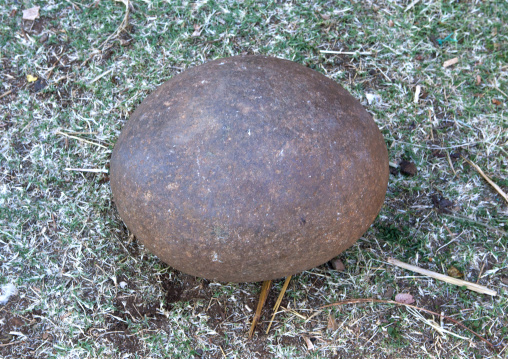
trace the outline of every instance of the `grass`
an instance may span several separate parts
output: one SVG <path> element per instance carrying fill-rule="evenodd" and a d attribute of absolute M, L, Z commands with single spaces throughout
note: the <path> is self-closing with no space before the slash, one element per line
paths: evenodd
<path fill-rule="evenodd" d="M 503 357 L 507 355 L 508 205 L 460 156 L 470 158 L 507 192 L 508 154 L 508 65 L 508 4 L 504 1 L 298 1 L 134 1 L 127 27 L 112 39 L 126 12 L 122 2 L 37 1 L 18 3 L 0 0 L 0 97 L 0 125 L 0 284 L 14 282 L 19 293 L 0 309 L 0 355 L 4 358 L 32 357 L 39 358 L 148 357 L 152 358 L 227 357 L 253 358 L 388 357 Z M 405 160 L 414 162 L 419 172 L 413 177 L 392 173 L 384 207 L 373 225 L 353 247 L 340 255 L 347 270 L 338 274 L 325 265 L 294 276 L 270 334 L 263 334 L 283 281 L 276 281 L 253 341 L 245 339 L 261 285 L 216 283 L 184 275 L 161 263 L 130 236 L 112 204 L 108 174 L 67 171 L 66 167 L 107 170 L 111 151 L 121 129 L 134 109 L 150 92 L 177 73 L 210 60 L 240 54 L 262 54 L 294 60 L 327 75 L 347 88 L 370 111 L 385 137 L 392 164 Z M 497 354 L 458 327 L 446 323 L 446 329 L 471 340 L 441 335 L 404 308 L 378 304 L 319 309 L 323 305 L 350 298 L 391 298 L 402 291 L 412 293 L 418 306 L 454 317 L 493 343 L 501 354 Z M 464 273 L 464 279 L 494 288 L 500 295 L 492 298 L 409 273 L 385 264 L 389 256 L 445 274 L 452 265 Z M 22 20 L 22 9 L 39 5 L 41 17 L 34 22 Z M 323 55 L 320 50 L 369 52 L 373 55 Z M 444 209 L 435 204 L 432 197 L 448 199 L 452 204 Z M 368 105 L 366 93 L 379 95 L 382 100 Z M 444 61 L 457 57 L 458 64 L 443 69 Z M 423 93 L 416 104 L 413 100 L 417 84 Z M 315 349 L 308 352 L 304 337 L 311 338 Z M 337 323 L 336 330 L 326 329 L 331 316 Z M 38 82 L 27 83 L 27 75 L 38 77 Z"/>

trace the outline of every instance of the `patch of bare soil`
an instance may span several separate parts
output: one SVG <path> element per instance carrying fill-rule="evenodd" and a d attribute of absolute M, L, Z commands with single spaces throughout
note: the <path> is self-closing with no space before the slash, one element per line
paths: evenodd
<path fill-rule="evenodd" d="M 45 331 L 39 339 L 37 334 L 41 331 L 34 328 L 41 321 L 40 319 L 43 315 L 42 311 L 35 309 L 19 314 L 27 307 L 27 302 L 17 296 L 10 298 L 8 303 L 0 309 L 0 357 L 11 355 L 19 355 L 18 346 L 28 338 L 35 343 L 42 340 L 51 339 L 50 335 Z M 32 340 L 37 337 L 36 341 Z M 24 354 L 29 355 L 29 353 Z M 28 356 L 23 356 L 27 358 Z"/>

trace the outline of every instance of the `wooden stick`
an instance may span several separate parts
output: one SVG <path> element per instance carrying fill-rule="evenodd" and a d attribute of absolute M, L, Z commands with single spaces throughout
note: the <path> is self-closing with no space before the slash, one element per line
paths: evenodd
<path fill-rule="evenodd" d="M 458 279 L 452 277 L 428 270 L 415 266 L 399 261 L 393 258 L 388 258 L 388 263 L 392 264 L 405 269 L 431 277 L 435 279 L 459 286 L 464 286 L 470 290 L 484 294 L 487 294 L 492 296 L 496 296 L 497 292 L 486 287 L 481 285 Z"/>
<path fill-rule="evenodd" d="M 278 298 L 274 306 L 273 310 L 273 314 L 266 331 L 266 334 L 268 334 L 272 324 L 275 316 L 278 310 L 284 295 L 286 291 L 292 276 L 291 275 L 287 277 L 286 278 Z"/>
<path fill-rule="evenodd" d="M 248 334 L 249 339 L 252 337 L 255 327 L 261 316 L 261 312 L 264 305 L 265 304 L 272 281 L 268 280 L 263 282 L 261 291 L 256 311 L 252 321 L 251 327 Z"/>
<path fill-rule="evenodd" d="M 481 168 L 471 161 L 463 156 L 461 157 L 467 162 L 474 168 L 475 168 L 478 173 L 498 192 L 505 200 L 508 204 L 508 195 L 495 183 L 481 170 Z"/>
<path fill-rule="evenodd" d="M 59 131 L 56 131 L 56 134 L 58 134 L 71 138 L 84 142 L 90 144 L 106 149 L 110 149 L 107 147 L 102 145 L 85 139 L 75 136 Z"/>
<path fill-rule="evenodd" d="M 11 92 L 12 94 L 12 90 L 10 90 L 6 92 L 1 95 L 0 94 L 0 99 L 10 94 Z"/>

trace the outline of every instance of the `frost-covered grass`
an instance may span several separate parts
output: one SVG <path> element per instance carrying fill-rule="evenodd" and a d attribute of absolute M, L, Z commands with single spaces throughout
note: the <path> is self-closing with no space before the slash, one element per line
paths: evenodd
<path fill-rule="evenodd" d="M 446 329 L 466 339 L 441 334 L 405 308 L 379 304 L 345 306 L 322 310 L 321 306 L 349 298 L 393 298 L 396 293 L 409 292 L 415 297 L 417 306 L 453 317 L 494 344 L 501 355 L 507 355 L 508 209 L 503 199 L 462 157 L 472 160 L 507 193 L 508 187 L 508 32 L 508 3 L 504 1 L 225 1 L 133 1 L 128 23 L 123 23 L 126 9 L 122 2 L 33 1 L 19 2 L 0 0 L 0 287 L 13 283 L 18 293 L 0 306 L 0 356 L 4 358 L 35 357 L 187 358 L 348 357 L 497 357 L 494 351 L 461 328 L 445 322 Z M 347 88 L 370 111 L 385 137 L 393 166 L 404 160 L 414 162 L 419 172 L 413 177 L 391 174 L 386 202 L 376 222 L 354 247 L 340 255 L 347 269 L 339 274 L 325 265 L 294 276 L 271 331 L 265 335 L 271 308 L 284 281 L 276 282 L 253 340 L 246 337 L 261 284 L 215 283 L 185 275 L 165 266 L 130 236 L 113 206 L 107 171 L 111 151 L 125 121 L 147 94 L 177 73 L 208 60 L 241 54 L 262 54 L 294 60 L 327 75 Z M 453 266 L 468 280 L 498 290 L 498 297 L 489 297 L 392 267 L 385 260 L 390 257 L 445 274 Z M 22 10 L 38 4 L 41 16 L 35 22 L 22 20 Z M 323 54 L 321 49 L 356 53 L 351 55 Z M 458 57 L 458 63 L 444 69 L 443 62 Z M 310 338 L 315 350 L 308 351 L 305 337 Z M 422 312 L 423 316 L 440 324 L 438 318 Z M 27 75 L 38 77 L 38 82 L 28 82 Z M 67 169 L 94 169 L 95 173 Z M 368 104 L 367 95 L 379 100 Z M 421 94 L 415 103 L 417 86 Z"/>

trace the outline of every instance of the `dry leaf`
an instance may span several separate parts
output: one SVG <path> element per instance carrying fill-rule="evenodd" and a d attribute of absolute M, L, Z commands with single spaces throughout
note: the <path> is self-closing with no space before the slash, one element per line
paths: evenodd
<path fill-rule="evenodd" d="M 330 15 L 328 14 L 320 14 L 320 17 L 324 20 L 328 20 L 330 19 Z"/>
<path fill-rule="evenodd" d="M 443 63 L 443 67 L 446 68 L 453 65 L 458 63 L 458 59 L 457 57 L 446 61 Z"/>
<path fill-rule="evenodd" d="M 308 351 L 312 351 L 314 348 L 314 346 L 312 342 L 309 337 L 304 336 L 304 340 L 306 343 Z"/>
<path fill-rule="evenodd" d="M 492 103 L 499 106 L 500 104 L 501 106 L 502 102 L 496 99 L 492 99 Z"/>
<path fill-rule="evenodd" d="M 395 296 L 395 301 L 401 303 L 407 304 L 411 304 L 415 302 L 415 301 L 412 295 L 408 293 L 400 293 Z"/>
<path fill-rule="evenodd" d="M 478 86 L 481 84 L 482 80 L 482 79 L 479 74 L 478 76 L 477 74 L 476 79 L 475 85 L 476 84 Z"/>
<path fill-rule="evenodd" d="M 452 266 L 447 270 L 447 274 L 452 277 L 457 278 L 461 278 L 463 277 L 463 273 L 459 271 L 456 267 Z"/>
<path fill-rule="evenodd" d="M 32 21 L 38 18 L 39 16 L 39 11 L 40 7 L 38 6 L 37 6 L 24 10 L 23 11 L 23 20 L 32 20 Z"/>
<path fill-rule="evenodd" d="M 34 82 L 38 79 L 38 78 L 31 75 L 27 75 L 27 80 L 29 83 Z"/>
<path fill-rule="evenodd" d="M 388 23 L 389 28 L 390 27 L 393 27 L 394 25 L 394 24 L 393 20 L 390 19 Z"/>
<path fill-rule="evenodd" d="M 334 317 L 335 316 L 329 315 L 328 319 L 327 328 L 329 330 L 334 331 L 338 329 L 338 325 Z"/>
<path fill-rule="evenodd" d="M 200 36 L 201 32 L 200 30 L 201 26 L 196 24 L 194 26 L 194 31 L 191 36 L 193 37 L 197 37 Z"/>

